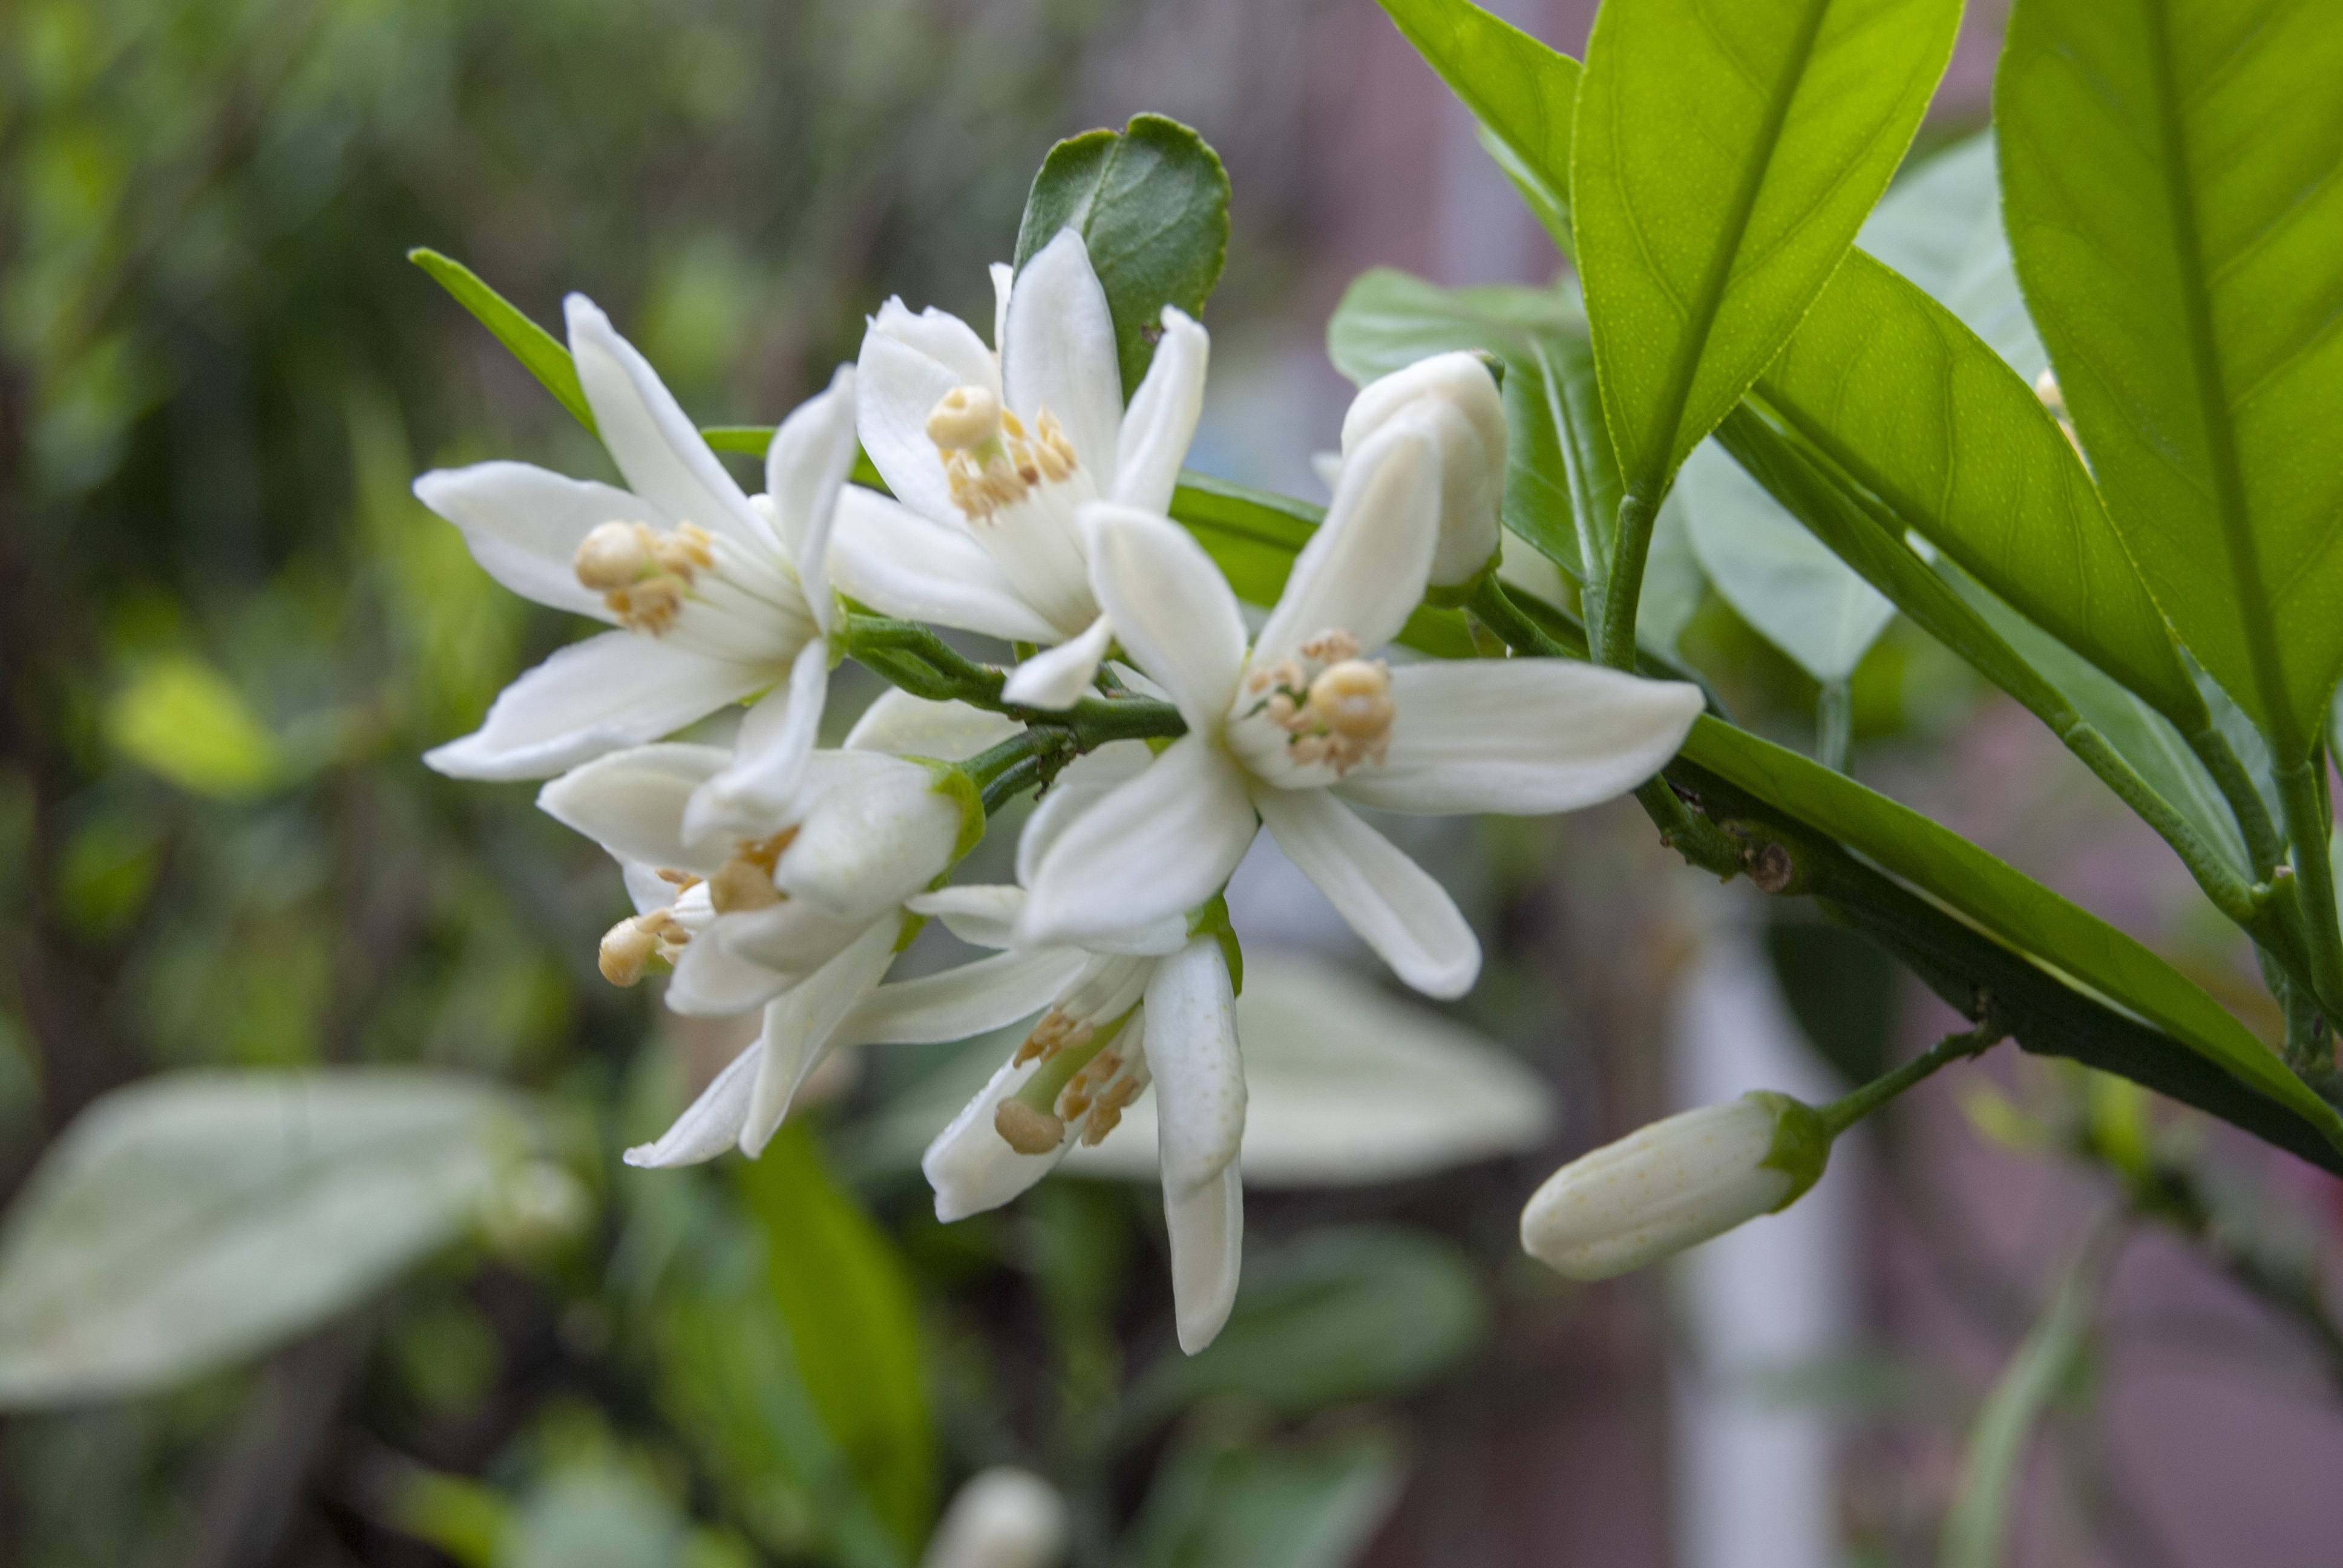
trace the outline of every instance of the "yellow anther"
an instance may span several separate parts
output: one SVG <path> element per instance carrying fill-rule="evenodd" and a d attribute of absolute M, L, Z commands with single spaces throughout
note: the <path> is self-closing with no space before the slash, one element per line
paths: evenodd
<path fill-rule="evenodd" d="M 572 560 L 578 580 L 588 588 L 605 593 L 627 588 L 636 582 L 651 566 L 651 551 L 648 539 L 649 530 L 639 524 L 610 520 L 596 527 L 580 541 Z"/>
<path fill-rule="evenodd" d="M 1122 1111 L 1138 1095 L 1141 1088 L 1136 1077 L 1118 1079 L 1107 1087 L 1092 1108 L 1083 1131 L 1081 1141 L 1084 1146 L 1095 1146 L 1119 1124 Z"/>
<path fill-rule="evenodd" d="M 794 827 L 761 839 L 736 839 L 733 854 L 708 879 L 710 905 L 719 914 L 768 909 L 782 900 L 783 896 L 773 881 L 774 869 L 781 855 L 795 839 L 798 829 Z"/>
<path fill-rule="evenodd" d="M 1053 1153 L 1064 1140 L 1065 1122 L 1057 1116 L 1036 1110 L 1015 1099 L 1003 1100 L 996 1109 L 995 1127 L 1005 1142 L 1018 1153 L 1031 1156 Z"/>
<path fill-rule="evenodd" d="M 689 939 L 667 910 L 659 910 L 624 920 L 610 928 L 599 943 L 597 964 L 605 979 L 616 985 L 628 988 L 639 982 L 649 960 L 666 949 L 682 946 Z"/>
<path fill-rule="evenodd" d="M 997 439 L 1003 431 L 1003 413 L 997 397 L 986 387 L 965 384 L 944 394 L 932 407 L 925 425 L 927 436 L 940 448 L 947 451 L 973 450 Z"/>
<path fill-rule="evenodd" d="M 1389 671 L 1382 662 L 1352 658 L 1332 664 L 1317 676 L 1309 688 L 1308 705 L 1336 735 L 1346 740 L 1362 743 L 1373 741 L 1386 735 L 1395 716 Z"/>

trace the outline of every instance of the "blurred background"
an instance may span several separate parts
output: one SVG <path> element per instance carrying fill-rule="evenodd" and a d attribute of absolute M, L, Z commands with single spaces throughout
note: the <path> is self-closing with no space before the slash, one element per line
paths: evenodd
<path fill-rule="evenodd" d="M 595 974 L 595 940 L 625 906 L 608 862 L 531 809 L 532 787 L 451 783 L 417 760 L 574 628 L 498 589 L 407 489 L 424 467 L 502 456 L 600 476 L 591 439 L 404 256 L 419 244 L 458 256 L 542 322 L 574 288 L 605 305 L 704 423 L 771 423 L 856 350 L 863 316 L 890 293 L 989 320 L 988 262 L 1009 256 L 1030 176 L 1056 136 L 1154 109 L 1192 123 L 1225 158 L 1236 195 L 1198 468 L 1311 497 L 1351 388 L 1326 362 L 1325 320 L 1358 271 L 1393 266 L 1443 284 L 1546 284 L 1561 264 L 1435 78 L 1367 0 L 19 0 L 0 10 L 0 1345 L 56 1304 L 25 1261 L 71 1256 L 126 1309 L 75 1311 L 84 1362 L 0 1354 L 0 1561 L 29 1566 L 911 1564 L 960 1482 L 1000 1463 L 1045 1476 L 1067 1502 L 1071 1563 L 1181 1567 L 2326 1563 L 2343 1517 L 2343 1342 L 2319 1300 L 2342 1208 L 2332 1181 L 2112 1081 L 2003 1053 L 1935 1081 L 1849 1143 L 1809 1200 L 1664 1269 L 1585 1289 L 1518 1255 L 1518 1205 L 1556 1163 L 1668 1111 L 1764 1086 L 1825 1097 L 1953 1027 L 1949 1015 L 1858 939 L 1684 870 L 1630 807 L 1555 820 L 1408 824 L 1408 846 L 1459 895 L 1491 955 L 1480 989 L 1442 1016 L 1394 994 L 1308 883 L 1264 849 L 1231 893 L 1248 955 L 1259 1146 L 1250 1140 L 1246 1288 L 1222 1343 L 1192 1362 L 1173 1347 L 1159 1199 L 1108 1163 L 949 1230 L 933 1222 L 916 1153 L 998 1050 L 875 1052 L 754 1164 L 631 1172 L 617 1151 L 656 1131 L 737 1044 Z M 1697 549 L 1679 563 L 1680 648 L 1750 724 L 1810 747 L 1821 679 L 1851 686 L 1857 777 L 1923 808 L 2154 944 L 2265 1030 L 2245 960 L 2171 857 L 2034 723 L 1908 627 L 1857 607 L 1835 674 L 1708 587 Z M 361 1094 L 319 1141 L 375 1163 L 242 1169 L 199 1194 L 96 1190 L 44 1155 L 92 1104 L 146 1105 L 156 1148 L 234 1118 L 209 1101 L 108 1096 L 185 1069 L 417 1067 L 401 1133 Z M 325 1192 L 335 1200 L 137 1312 L 141 1259 Z M 1924 147 L 1983 124 L 1999 18 L 1974 7 Z M 1498 7 L 1562 50 L 1583 49 L 1592 0 Z M 156 1233 L 95 1262 L 91 1241 L 145 1204 Z M 1423 1115 L 1413 1156 L 1372 1153 L 1403 1101 Z M 107 1382 L 85 1364 L 126 1353 L 145 1370 Z M 512 1146 L 465 1176 L 486 1125 Z"/>

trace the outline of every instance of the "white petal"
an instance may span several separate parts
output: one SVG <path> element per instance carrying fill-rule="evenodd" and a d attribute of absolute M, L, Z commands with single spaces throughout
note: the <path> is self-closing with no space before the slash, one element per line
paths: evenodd
<path fill-rule="evenodd" d="M 789 682 L 764 696 L 749 709 L 736 739 L 733 761 L 699 789 L 686 809 L 683 836 L 694 841 L 720 832 L 751 837 L 759 825 L 784 812 L 801 783 L 817 738 L 826 697 L 829 670 L 828 645 L 817 640 L 801 648 L 792 664 Z"/>
<path fill-rule="evenodd" d="M 678 743 L 630 748 L 579 767 L 548 783 L 539 792 L 536 804 L 557 820 L 596 841 L 620 861 L 708 873 L 720 863 L 727 850 L 719 844 L 688 842 L 682 832 L 684 810 L 694 790 L 729 763 L 731 755 L 719 748 Z"/>
<path fill-rule="evenodd" d="M 959 884 L 907 899 L 905 906 L 915 913 L 941 920 L 954 937 L 971 945 L 997 949 L 1015 947 L 1014 927 L 1027 899 L 1023 888 L 1005 885 Z"/>
<path fill-rule="evenodd" d="M 860 1044 L 919 1044 L 970 1039 L 1040 1012 L 1073 982 L 1088 960 L 1079 950 L 1059 949 L 999 954 L 936 974 L 880 986 L 862 1000 L 839 1030 L 840 1041 Z"/>
<path fill-rule="evenodd" d="M 679 1002 L 670 987 L 669 1005 L 678 1010 L 698 1012 L 738 1011 L 738 1008 L 713 1005 L 720 986 L 746 987 L 747 977 L 726 978 L 715 953 L 730 962 L 767 971 L 777 978 L 762 993 L 768 997 L 810 976 L 862 936 L 872 922 L 839 920 L 805 900 L 789 899 L 768 909 L 723 915 L 690 943 L 676 968 L 679 982 L 694 971 L 695 953 L 710 965 L 707 984 L 694 989 L 694 996 L 707 996 L 706 1005 Z"/>
<path fill-rule="evenodd" d="M 621 860 L 622 879 L 637 913 L 648 913 L 653 910 L 669 908 L 676 901 L 679 887 L 660 876 L 658 868 L 639 861 Z"/>
<path fill-rule="evenodd" d="M 977 385 L 999 394 L 999 370 L 993 353 L 958 318 L 932 308 L 914 317 L 897 299 L 890 299 L 866 330 L 857 363 L 856 426 L 860 441 L 890 488 L 903 503 L 936 521 L 959 518 L 940 455 L 925 430 L 935 403 L 958 386 Z"/>
<path fill-rule="evenodd" d="M 1215 735 L 1235 697 L 1244 658 L 1245 632 L 1237 599 L 1215 564 L 1190 533 L 1166 518 L 1107 503 L 1084 507 L 1081 520 L 1091 538 L 1092 589 L 1134 664 L 1167 690 L 1193 731 Z"/>
<path fill-rule="evenodd" d="M 1036 1183 L 1060 1161 L 1072 1143 L 1071 1130 L 1057 1150 L 1042 1155 L 1022 1155 L 1011 1147 L 996 1131 L 995 1117 L 1001 1101 L 1014 1095 L 1041 1065 L 1037 1059 L 1022 1064 L 1005 1063 L 930 1143 L 921 1158 L 921 1169 L 935 1192 L 935 1211 L 939 1221 L 949 1223 L 1004 1204 Z"/>
<path fill-rule="evenodd" d="M 828 789 L 814 802 L 774 869 L 779 887 L 838 920 L 870 920 L 928 885 L 949 866 L 964 825 L 960 802 L 937 789 L 929 768 L 915 762 L 873 756 L 890 767 L 854 784 Z"/>
<path fill-rule="evenodd" d="M 604 633 L 558 650 L 500 692 L 478 731 L 427 752 L 426 763 L 448 777 L 504 780 L 547 778 L 608 751 L 657 739 L 748 695 L 770 678 L 749 666 L 727 663 L 624 630 Z"/>
<path fill-rule="evenodd" d="M 1396 711 L 1386 762 L 1356 769 L 1337 789 L 1348 798 L 1391 809 L 1433 813 L 1493 812 L 1531 815 L 1574 809 L 1614 798 L 1650 778 L 1674 755 L 1704 704 L 1698 687 L 1650 679 L 1559 658 L 1414 663 L 1391 672 Z"/>
<path fill-rule="evenodd" d="M 1237 1035 L 1232 984 L 1218 939 L 1203 934 L 1157 965 L 1145 991 L 1146 1053 L 1157 1093 L 1160 1153 L 1165 1193 L 1184 1196 L 1216 1178 L 1238 1158 L 1245 1123 L 1246 1085 Z"/>
<path fill-rule="evenodd" d="M 1225 1323 L 1236 1294 L 1242 1258 L 1242 1198 L 1240 1169 L 1232 1162 L 1204 1185 L 1176 1196 L 1171 1191 L 1167 1170 L 1165 1206 L 1171 1249 L 1177 1337 L 1183 1352 L 1192 1356 L 1211 1343 Z"/>
<path fill-rule="evenodd" d="M 781 543 L 797 569 L 801 588 L 817 624 L 827 632 L 834 610 L 829 580 L 829 545 L 838 498 L 856 456 L 854 367 L 840 366 L 826 391 L 799 407 L 777 429 L 766 457 L 767 492 L 774 506 Z"/>
<path fill-rule="evenodd" d="M 784 1119 L 799 1087 L 836 1045 L 839 1025 L 870 991 L 893 959 L 896 922 L 882 920 L 814 974 L 772 1000 L 767 1007 L 761 1043 L 764 1050 L 738 1143 L 751 1159 L 759 1154 Z"/>
<path fill-rule="evenodd" d="M 688 522 L 750 544 L 762 539 L 763 527 L 744 495 L 643 357 L 617 333 L 604 314 L 584 296 L 572 294 L 565 301 L 570 350 L 599 436 L 632 491 L 665 511 L 673 523 Z"/>
<path fill-rule="evenodd" d="M 1021 733 L 1024 727 L 1006 716 L 956 701 L 939 701 L 920 698 L 899 689 L 890 689 L 869 707 L 842 742 L 842 749 L 898 756 L 914 756 L 957 761 L 972 757 Z"/>
<path fill-rule="evenodd" d="M 630 493 L 599 482 L 575 480 L 527 464 L 499 461 L 426 473 L 415 481 L 414 493 L 424 505 L 458 528 L 474 559 L 501 585 L 534 601 L 608 622 L 615 619 L 600 595 L 578 582 L 573 559 L 584 535 L 606 521 L 643 522 L 664 527 L 661 514 Z"/>
<path fill-rule="evenodd" d="M 1031 426 L 1045 407 L 1062 425 L 1081 466 L 1090 469 L 1100 494 L 1112 494 L 1123 402 L 1116 337 L 1109 304 L 1079 233 L 1065 228 L 1024 264 L 1013 284 L 1001 348 L 1004 402 Z"/>
<path fill-rule="evenodd" d="M 1255 661 L 1280 659 L 1322 632 L 1337 628 L 1352 632 L 1364 648 L 1372 648 L 1394 638 L 1423 596 L 1439 530 L 1440 477 L 1436 446 L 1427 434 L 1403 421 L 1379 431 L 1346 458 L 1327 518 L 1301 552 L 1276 607 L 1255 641 Z"/>
<path fill-rule="evenodd" d="M 993 559 L 960 523 L 938 523 L 898 501 L 855 486 L 841 491 L 830 558 L 832 578 L 840 591 L 888 615 L 972 630 L 1010 641 L 1054 642 L 1061 635 L 1046 618 L 1025 604 Z"/>
<path fill-rule="evenodd" d="M 1101 614 L 1081 635 L 1021 662 L 1011 671 L 1001 690 L 1004 701 L 1050 711 L 1069 709 L 1089 693 L 1098 670 L 1114 637 L 1114 628 L 1106 616 Z"/>
<path fill-rule="evenodd" d="M 1008 312 L 1013 290 L 1015 270 L 1010 264 L 995 262 L 989 266 L 989 274 L 994 291 L 993 344 L 997 349 L 1006 342 Z"/>
<path fill-rule="evenodd" d="M 762 1040 L 752 1043 L 731 1061 L 657 1141 L 627 1149 L 622 1157 L 628 1165 L 639 1168 L 671 1168 L 706 1162 L 735 1146 L 747 1114 L 750 1093 L 763 1057 Z"/>
<path fill-rule="evenodd" d="M 1027 820 L 1019 841 L 1015 873 L 1021 885 L 1030 886 L 1042 857 L 1068 826 L 1120 786 L 1140 776 L 1151 763 L 1155 755 L 1143 740 L 1112 741 L 1070 762 L 1040 799 Z"/>
<path fill-rule="evenodd" d="M 1204 328 L 1174 307 L 1165 306 L 1161 318 L 1164 330 L 1148 370 L 1131 399 L 1120 432 L 1114 488 L 1110 498 L 1144 511 L 1167 512 L 1202 407 L 1210 342 Z"/>
<path fill-rule="evenodd" d="M 739 954 L 719 939 L 720 924 L 693 939 L 679 956 L 662 1000 L 672 1011 L 693 1017 L 734 1017 L 761 1007 L 790 985 L 795 976 L 764 966 Z"/>
<path fill-rule="evenodd" d="M 1254 802 L 1279 848 L 1316 884 L 1357 933 L 1408 985 L 1430 996 L 1451 999 L 1466 993 L 1477 976 L 1481 957 L 1476 939 L 1446 891 L 1406 855 L 1324 789 L 1285 790 L 1264 785 L 1254 791 Z"/>
<path fill-rule="evenodd" d="M 1113 791 L 1062 831 L 1037 869 L 1020 934 L 1028 943 L 1079 942 L 1176 915 L 1213 896 L 1232 872 L 1255 834 L 1255 817 L 1237 763 L 1202 737 L 1192 733 L 1175 741 L 1137 779 Z"/>

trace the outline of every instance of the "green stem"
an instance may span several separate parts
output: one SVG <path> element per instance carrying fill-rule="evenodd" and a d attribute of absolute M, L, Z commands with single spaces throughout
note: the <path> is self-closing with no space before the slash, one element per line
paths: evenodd
<path fill-rule="evenodd" d="M 2187 736 L 2187 742 L 2202 763 L 2229 805 L 2246 843 L 2257 877 L 2266 880 L 2286 861 L 2286 842 L 2269 814 L 2265 799 L 2227 737 L 2208 726 Z"/>
<path fill-rule="evenodd" d="M 2277 779 L 2292 854 L 2296 896 L 2300 905 L 2311 980 L 2323 1003 L 2343 996 L 2343 932 L 2338 928 L 2326 804 L 2324 765 L 2315 755 L 2279 770 Z"/>
<path fill-rule="evenodd" d="M 2273 931 L 2272 911 L 2258 901 L 2250 885 L 2170 802 L 2151 786 L 2096 728 L 2076 716 L 2059 733 L 2059 738 L 2117 796 L 2169 844 L 2220 912 L 2268 945 L 2283 935 Z"/>
<path fill-rule="evenodd" d="M 1172 703 L 1138 697 L 1086 697 L 1066 709 L 1039 709 L 1008 702 L 1001 696 L 1008 671 L 970 660 L 924 626 L 856 612 L 848 616 L 847 653 L 893 684 L 920 697 L 936 700 L 957 700 L 1073 738 L 1072 750 L 1081 752 L 1112 739 L 1177 737 L 1187 728 Z"/>
<path fill-rule="evenodd" d="M 1989 1018 L 1974 1030 L 1950 1034 L 1921 1055 L 1816 1111 L 1833 1138 L 1924 1080 L 1954 1062 L 1976 1056 L 2006 1038 L 2006 1032 Z"/>
<path fill-rule="evenodd" d="M 1614 668 L 1634 670 L 1636 664 L 1635 624 L 1642 584 L 1658 503 L 1631 490 L 1621 498 L 1617 513 L 1617 531 L 1604 593 L 1600 628 L 1599 661 Z"/>

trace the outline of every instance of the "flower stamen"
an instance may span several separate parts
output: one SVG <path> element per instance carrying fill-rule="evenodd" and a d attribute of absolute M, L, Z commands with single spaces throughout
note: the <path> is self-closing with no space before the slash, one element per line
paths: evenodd
<path fill-rule="evenodd" d="M 572 562 L 580 584 L 603 595 L 605 605 L 628 629 L 659 637 L 672 627 L 698 572 L 714 568 L 713 540 L 707 531 L 687 521 L 664 534 L 643 523 L 613 520 L 598 526 L 580 541 Z"/>
<path fill-rule="evenodd" d="M 1013 1098 L 1001 1101 L 994 1117 L 996 1131 L 1013 1151 L 1022 1155 L 1036 1156 L 1054 1153 L 1064 1139 L 1065 1122 L 1053 1113 L 1036 1110 Z"/>
<path fill-rule="evenodd" d="M 941 459 L 955 505 L 973 522 L 1023 499 L 1035 486 L 1065 481 L 1079 466 L 1076 454 L 1059 420 L 1045 408 L 1039 411 L 1032 431 L 988 388 L 963 385 L 946 393 L 931 409 L 925 427 Z"/>
<path fill-rule="evenodd" d="M 779 858 L 798 834 L 795 826 L 765 839 L 735 840 L 733 854 L 707 879 L 711 908 L 719 915 L 771 908 L 785 897 L 774 883 L 774 869 Z"/>
<path fill-rule="evenodd" d="M 1396 710 L 1388 668 L 1383 661 L 1360 659 L 1358 639 L 1340 628 L 1326 631 L 1302 645 L 1295 654 L 1250 673 L 1245 688 L 1260 699 L 1246 716 L 1262 715 L 1287 735 L 1287 757 L 1296 766 L 1331 765 L 1338 779 L 1361 763 L 1384 761 Z"/>
<path fill-rule="evenodd" d="M 649 962 L 654 956 L 669 960 L 689 940 L 689 936 L 669 910 L 660 909 L 623 920 L 612 927 L 600 940 L 597 964 L 605 979 L 616 986 L 630 987 L 639 982 Z"/>

